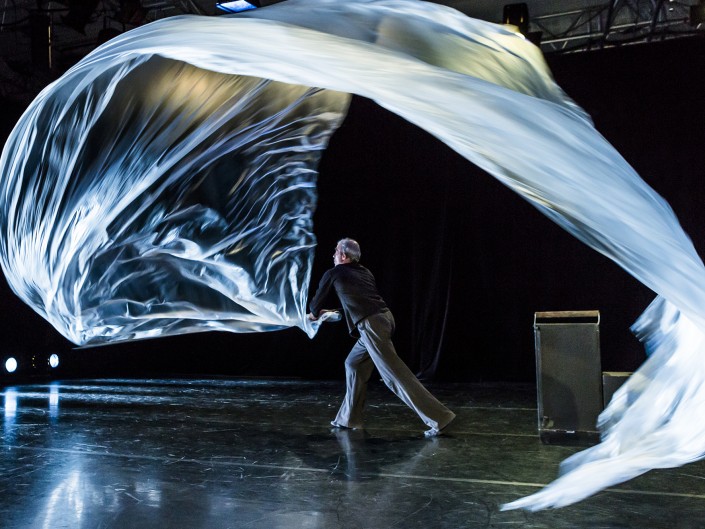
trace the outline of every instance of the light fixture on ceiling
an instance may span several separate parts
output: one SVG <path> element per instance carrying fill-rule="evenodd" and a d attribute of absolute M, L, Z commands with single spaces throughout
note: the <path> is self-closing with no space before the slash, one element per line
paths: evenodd
<path fill-rule="evenodd" d="M 528 5 L 525 3 L 518 3 L 514 4 L 510 4 L 504 5 L 503 12 L 503 24 L 510 25 L 517 27 L 520 32 L 525 35 L 528 31 L 529 23 L 529 16 Z"/>
<path fill-rule="evenodd" d="M 517 29 L 524 37 L 535 45 L 540 46 L 542 35 L 541 31 L 529 32 L 529 23 L 530 21 L 528 5 L 525 3 L 517 3 L 515 4 L 508 4 L 503 7 L 503 23 Z"/>
<path fill-rule="evenodd" d="M 215 3 L 217 8 L 228 13 L 237 13 L 249 10 L 269 6 L 280 2 L 283 0 L 231 0 L 233 1 L 219 2 Z"/>
<path fill-rule="evenodd" d="M 235 0 L 232 1 L 216 3 L 217 8 L 228 13 L 237 13 L 248 10 L 254 9 L 258 7 L 245 0 Z"/>

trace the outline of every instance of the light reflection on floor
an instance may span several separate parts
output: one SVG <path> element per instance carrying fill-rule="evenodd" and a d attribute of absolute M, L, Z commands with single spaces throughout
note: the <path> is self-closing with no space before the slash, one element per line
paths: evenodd
<path fill-rule="evenodd" d="M 328 423 L 335 414 L 343 388 L 340 382 L 284 380 L 176 379 L 172 380 L 84 380 L 13 386 L 2 389 L 3 421 L 0 463 L 0 525 L 4 528 L 132 528 L 149 527 L 210 528 L 243 527 L 280 528 L 497 527 L 562 528 L 566 527 L 637 528 L 705 527 L 705 465 L 698 463 L 678 469 L 653 472 L 569 508 L 538 513 L 500 512 L 497 506 L 535 490 L 555 477 L 558 463 L 578 448 L 541 444 L 536 434 L 535 389 L 517 385 L 434 385 L 431 389 L 459 415 L 454 428 L 445 437 L 429 440 L 422 438 L 423 424 L 379 383 L 371 386 L 366 431 L 331 430 Z"/>

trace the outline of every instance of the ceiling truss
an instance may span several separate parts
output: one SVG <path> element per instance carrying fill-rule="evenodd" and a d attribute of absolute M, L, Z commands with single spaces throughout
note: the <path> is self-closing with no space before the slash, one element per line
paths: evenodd
<path fill-rule="evenodd" d="M 0 97 L 31 99 L 43 87 L 101 43 L 118 34 L 148 22 L 167 17 L 183 14 L 218 15 L 214 0 L 0 0 Z M 545 54 L 582 52 L 610 47 L 705 34 L 705 24 L 693 19 L 694 15 L 705 17 L 705 0 L 609 0 L 603 3 L 585 2 L 585 7 L 563 12 L 545 13 L 530 18 L 527 36 L 541 47 Z M 452 6 L 453 0 L 446 0 Z"/>
<path fill-rule="evenodd" d="M 676 38 L 690 37 L 698 34 L 703 35 L 703 25 L 691 20 L 691 5 L 684 2 L 664 0 L 613 0 L 604 4 L 563 12 L 554 13 L 531 18 L 529 26 L 530 37 L 536 40 L 540 37 L 540 45 L 544 54 L 557 53 L 582 52 L 616 46 L 646 43 Z"/>

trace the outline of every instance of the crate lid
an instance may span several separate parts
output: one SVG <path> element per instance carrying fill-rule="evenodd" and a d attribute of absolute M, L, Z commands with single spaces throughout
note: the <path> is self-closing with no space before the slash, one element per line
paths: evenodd
<path fill-rule="evenodd" d="M 534 313 L 534 323 L 549 323 L 599 323 L 600 319 L 600 315 L 599 310 L 578 310 L 576 311 L 543 311 Z"/>

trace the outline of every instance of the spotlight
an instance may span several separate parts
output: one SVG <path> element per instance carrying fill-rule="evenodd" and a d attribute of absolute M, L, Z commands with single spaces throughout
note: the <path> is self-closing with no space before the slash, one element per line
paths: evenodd
<path fill-rule="evenodd" d="M 503 11 L 503 23 L 506 24 L 516 26 L 522 34 L 526 35 L 528 31 L 529 21 L 529 13 L 527 3 L 518 3 L 516 4 L 509 4 L 504 6 Z"/>
<path fill-rule="evenodd" d="M 258 7 L 245 0 L 236 0 L 232 1 L 216 3 L 217 8 L 229 13 L 236 13 L 248 10 L 254 9 Z"/>
<path fill-rule="evenodd" d="M 229 13 L 236 13 L 244 11 L 267 6 L 278 3 L 283 0 L 234 0 L 232 1 L 217 2 L 215 7 Z"/>
<path fill-rule="evenodd" d="M 705 0 L 700 0 L 699 4 L 690 6 L 690 25 L 696 27 L 696 28 L 705 22 Z"/>
<path fill-rule="evenodd" d="M 527 3 L 520 3 L 518 4 L 509 4 L 504 6 L 503 17 L 503 23 L 506 25 L 512 26 L 522 34 L 525 38 L 536 46 L 540 48 L 542 37 L 542 31 L 529 31 L 529 13 Z"/>
<path fill-rule="evenodd" d="M 48 362 L 51 368 L 56 368 L 59 364 L 59 356 L 56 354 L 51 354 L 49 358 Z"/>
<path fill-rule="evenodd" d="M 8 373 L 12 373 L 15 372 L 18 366 L 18 362 L 17 361 L 14 357 L 11 357 L 6 360 L 5 364 L 5 368 Z"/>

